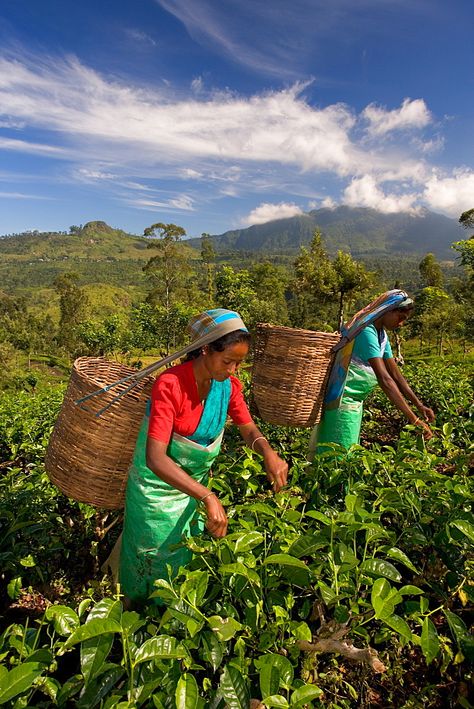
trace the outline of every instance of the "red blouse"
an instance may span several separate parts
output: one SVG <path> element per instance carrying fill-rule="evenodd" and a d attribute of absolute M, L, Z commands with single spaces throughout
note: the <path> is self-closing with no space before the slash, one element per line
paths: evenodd
<path fill-rule="evenodd" d="M 151 409 L 148 432 L 148 436 L 168 444 L 173 432 L 183 436 L 189 436 L 194 433 L 199 423 L 204 408 L 200 401 L 193 369 L 193 362 L 189 361 L 182 364 L 171 367 L 160 375 L 153 386 L 151 398 Z M 241 383 L 236 377 L 230 376 L 231 391 L 228 414 L 237 426 L 249 424 L 252 420 L 243 396 Z"/>

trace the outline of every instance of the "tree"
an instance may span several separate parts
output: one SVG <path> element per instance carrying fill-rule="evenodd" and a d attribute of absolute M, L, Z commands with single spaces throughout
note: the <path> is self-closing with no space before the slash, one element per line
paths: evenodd
<path fill-rule="evenodd" d="M 459 219 L 459 223 L 466 229 L 474 228 L 474 207 L 462 213 Z"/>
<path fill-rule="evenodd" d="M 339 250 L 333 263 L 333 267 L 336 275 L 335 289 L 334 294 L 338 296 L 339 301 L 338 318 L 338 329 L 341 330 L 344 320 L 344 312 L 345 306 L 348 300 L 358 294 L 360 294 L 369 289 L 373 283 L 374 274 L 366 270 L 364 265 L 352 259 L 351 255 Z"/>
<path fill-rule="evenodd" d="M 323 247 L 320 231 L 316 231 L 311 242 L 309 249 L 302 247 L 299 255 L 295 262 L 295 291 L 299 307 L 297 313 L 297 324 L 302 327 L 314 325 L 315 313 L 320 313 L 320 319 L 317 325 L 321 327 L 321 314 L 325 313 L 324 327 L 331 322 L 333 328 L 336 324 L 340 328 L 344 319 L 344 311 L 348 300 L 364 292 L 372 286 L 375 274 L 367 271 L 364 265 L 354 260 L 351 255 L 340 250 L 332 262 Z M 337 297 L 337 314 L 334 304 Z"/>
<path fill-rule="evenodd" d="M 461 256 L 461 264 L 470 268 L 470 269 L 474 269 L 474 235 L 468 239 L 452 243 L 452 248 L 458 252 Z"/>
<path fill-rule="evenodd" d="M 320 306 L 328 302 L 333 292 L 337 279 L 333 266 L 322 244 L 321 233 L 316 229 L 309 247 L 301 247 L 300 252 L 294 263 L 295 277 L 293 288 L 296 300 L 293 309 L 293 324 L 300 327 L 306 327 L 313 324 L 315 313 L 320 311 Z"/>
<path fill-rule="evenodd" d="M 440 266 L 433 253 L 427 253 L 421 261 L 419 265 L 420 276 L 424 287 L 433 287 L 442 288 L 444 279 Z"/>
<path fill-rule="evenodd" d="M 209 234 L 203 232 L 201 240 L 201 259 L 205 266 L 206 278 L 206 290 L 209 304 L 212 305 L 214 301 L 215 291 L 215 265 L 216 253 Z"/>
<path fill-rule="evenodd" d="M 180 297 L 189 297 L 186 291 L 194 274 L 191 264 L 189 249 L 179 242 L 186 233 L 182 227 L 172 224 L 156 223 L 144 230 L 144 235 L 154 239 L 147 246 L 158 251 L 157 255 L 153 256 L 142 269 L 152 284 L 152 289 L 147 298 L 149 302 L 162 305 L 169 311 L 172 304 Z"/>
<path fill-rule="evenodd" d="M 248 320 L 249 314 L 249 305 L 257 297 L 249 271 L 245 269 L 238 271 L 229 266 L 224 266 L 218 273 L 216 277 L 216 301 L 221 307 L 239 312 L 244 320 Z"/>
<path fill-rule="evenodd" d="M 268 262 L 254 264 L 249 270 L 250 276 L 254 290 L 259 301 L 267 303 L 266 310 L 267 314 L 271 310 L 273 314 L 271 321 L 277 324 L 288 324 L 288 311 L 286 295 L 290 279 L 289 274 L 286 268 L 281 266 L 277 266 Z"/>
<path fill-rule="evenodd" d="M 186 288 L 194 274 L 191 264 L 191 258 L 189 249 L 179 242 L 186 233 L 183 228 L 174 224 L 165 224 L 158 222 L 145 229 L 144 235 L 154 239 L 148 244 L 148 249 L 155 249 L 159 252 L 150 259 L 143 269 L 152 285 L 152 289 L 147 298 L 148 302 L 164 306 L 169 311 L 171 306 L 180 296 L 187 298 Z"/>
<path fill-rule="evenodd" d="M 69 272 L 61 275 L 56 278 L 53 284 L 60 297 L 60 319 L 57 337 L 58 344 L 65 349 L 68 354 L 72 355 L 76 354 L 80 340 L 78 330 L 79 325 L 85 320 L 86 312 L 89 302 L 86 293 L 77 285 L 78 277 L 76 273 Z"/>
<path fill-rule="evenodd" d="M 122 331 L 120 318 L 117 314 L 113 314 L 98 322 L 93 320 L 87 320 L 80 324 L 78 328 L 78 336 L 85 345 L 90 356 L 105 356 L 120 351 L 122 344 Z"/>

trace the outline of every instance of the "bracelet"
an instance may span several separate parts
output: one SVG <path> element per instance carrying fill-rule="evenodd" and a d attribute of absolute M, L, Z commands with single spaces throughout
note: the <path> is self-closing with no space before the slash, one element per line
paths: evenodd
<path fill-rule="evenodd" d="M 214 493 L 213 491 L 209 491 L 209 492 L 205 494 L 205 495 L 200 498 L 199 498 L 198 502 L 200 503 L 208 497 L 212 495 L 214 495 Z"/>
<path fill-rule="evenodd" d="M 251 445 L 251 449 L 255 452 L 255 448 L 254 447 L 256 442 L 261 439 L 266 440 L 265 436 L 262 435 L 255 438 Z"/>

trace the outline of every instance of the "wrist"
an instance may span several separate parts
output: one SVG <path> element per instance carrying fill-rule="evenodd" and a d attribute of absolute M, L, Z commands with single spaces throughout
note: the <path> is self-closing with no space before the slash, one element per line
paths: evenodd
<path fill-rule="evenodd" d="M 202 503 L 206 505 L 209 500 L 215 494 L 212 490 L 208 490 L 198 497 L 195 498 L 198 503 Z"/>

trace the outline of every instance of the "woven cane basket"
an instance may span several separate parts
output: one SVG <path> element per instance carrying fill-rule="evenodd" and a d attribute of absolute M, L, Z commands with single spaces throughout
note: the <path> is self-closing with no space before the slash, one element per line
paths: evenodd
<path fill-rule="evenodd" d="M 340 341 L 340 334 L 297 329 L 260 323 L 257 327 L 257 331 L 253 347 L 254 356 L 252 369 L 251 404 L 253 411 L 266 422 L 279 425 L 299 427 L 310 427 L 319 422 L 328 377 L 333 358 L 332 348 Z"/>
<path fill-rule="evenodd" d="M 75 360 L 67 391 L 46 452 L 45 467 L 52 482 L 57 485 L 64 494 L 77 500 L 108 509 L 115 509 L 123 506 L 128 471 L 139 430 L 154 380 L 151 376 L 141 380 L 137 386 L 112 405 L 98 418 L 94 414 L 127 387 L 128 383 L 124 383 L 85 402 L 86 410 L 74 402 L 79 399 L 136 371 L 129 367 L 102 358 L 82 357 Z"/>

